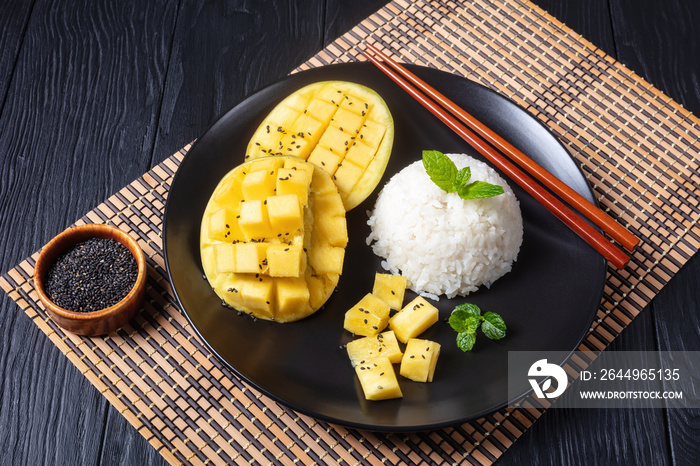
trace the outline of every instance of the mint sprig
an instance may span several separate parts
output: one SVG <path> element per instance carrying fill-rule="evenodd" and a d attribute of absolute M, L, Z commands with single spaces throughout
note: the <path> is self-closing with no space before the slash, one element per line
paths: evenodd
<path fill-rule="evenodd" d="M 456 192 L 461 198 L 466 200 L 473 199 L 481 199 L 496 196 L 505 192 L 501 186 L 488 183 L 481 181 L 474 181 L 469 183 L 471 176 L 471 171 L 468 166 L 458 170 L 454 163 L 449 157 L 438 151 L 434 150 L 424 150 L 422 154 L 422 161 L 428 175 L 433 182 L 440 188 L 449 193 Z"/>
<path fill-rule="evenodd" d="M 453 310 L 448 320 L 450 325 L 457 333 L 456 341 L 459 348 L 464 352 L 471 351 L 476 341 L 476 332 L 480 326 L 485 336 L 492 340 L 499 340 L 505 337 L 507 329 L 505 323 L 499 314 L 492 312 L 487 312 L 482 315 L 479 307 L 473 304 L 467 303 L 458 306 Z"/>

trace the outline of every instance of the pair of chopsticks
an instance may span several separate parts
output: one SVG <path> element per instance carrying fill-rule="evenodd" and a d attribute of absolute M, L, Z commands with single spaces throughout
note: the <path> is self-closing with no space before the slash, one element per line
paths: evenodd
<path fill-rule="evenodd" d="M 584 220 L 560 200 L 534 180 L 494 148 L 501 151 L 536 179 L 559 196 L 625 248 L 632 251 L 639 241 L 632 233 L 617 223 L 608 215 L 491 130 L 471 115 L 402 66 L 391 59 L 371 44 L 366 44 L 364 56 L 461 137 L 514 182 L 520 186 L 607 259 L 618 269 L 623 268 L 629 259 L 628 255 L 616 246 L 596 229 Z"/>

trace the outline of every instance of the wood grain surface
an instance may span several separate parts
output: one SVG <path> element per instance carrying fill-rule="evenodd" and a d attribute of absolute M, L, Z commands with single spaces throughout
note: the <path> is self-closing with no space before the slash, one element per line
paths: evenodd
<path fill-rule="evenodd" d="M 131 2 L 96 0 L 90 2 L 7 0 L 0 2 L 0 274 L 10 269 L 87 211 L 201 134 L 224 111 L 254 91 L 282 77 L 381 6 L 385 1 L 314 0 L 310 1 L 167 1 Z M 76 369 L 4 293 L 0 297 L 0 464 L 166 464 L 160 456 Z M 696 114 L 700 114 L 700 59 L 697 53 L 700 37 L 694 25 L 700 21 L 700 4 L 695 0 L 534 0 L 540 6 Z M 696 410 L 578 410 L 550 409 L 500 459 L 502 464 L 695 464 L 700 456 L 700 412 Z M 700 259 L 693 257 L 612 345 L 617 350 L 700 350 Z"/>

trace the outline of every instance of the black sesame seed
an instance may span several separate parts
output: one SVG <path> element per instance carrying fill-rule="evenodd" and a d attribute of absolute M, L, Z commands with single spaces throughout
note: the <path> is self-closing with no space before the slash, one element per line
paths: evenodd
<path fill-rule="evenodd" d="M 92 312 L 109 307 L 117 303 L 127 295 L 135 283 L 138 272 L 136 261 L 127 247 L 112 239 L 100 239 L 94 238 L 78 244 L 59 257 L 47 272 L 46 291 L 52 301 L 62 308 L 77 312 Z"/>

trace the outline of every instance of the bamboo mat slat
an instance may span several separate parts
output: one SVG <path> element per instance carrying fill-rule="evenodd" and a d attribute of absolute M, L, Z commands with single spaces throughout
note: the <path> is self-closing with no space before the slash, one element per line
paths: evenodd
<path fill-rule="evenodd" d="M 510 98 L 550 128 L 581 167 L 602 207 L 643 240 L 625 270 L 608 270 L 603 300 L 580 351 L 604 350 L 698 249 L 700 209 L 698 162 L 698 118 L 535 5 L 521 0 L 474 0 L 470 2 L 394 0 L 300 66 L 295 72 L 328 64 L 359 61 L 364 41 L 398 52 L 398 60 L 441 69 L 473 80 Z M 472 422 L 430 432 L 391 434 L 356 431 L 300 415 L 262 395 L 235 376 L 198 339 L 176 303 L 165 272 L 161 237 L 164 207 L 172 178 L 188 149 L 188 145 L 75 222 L 112 223 L 136 237 L 149 258 L 148 299 L 142 312 L 129 325 L 104 337 L 86 338 L 63 332 L 46 314 L 33 288 L 32 274 L 37 252 L 0 277 L 0 285 L 36 325 L 133 426 L 172 464 L 234 463 L 287 464 L 295 463 L 388 464 L 493 463 L 549 407 L 526 398 L 519 409 L 503 409 Z M 569 370 L 573 377 L 590 362 L 579 361 Z"/>

